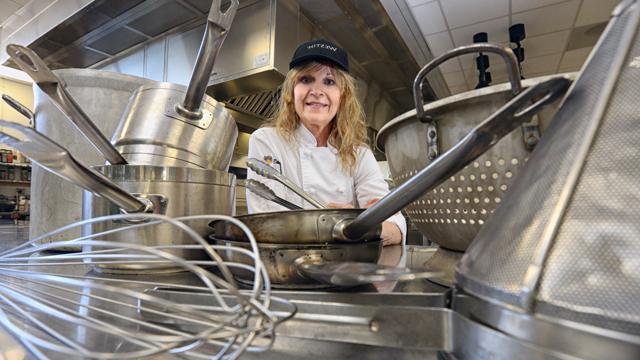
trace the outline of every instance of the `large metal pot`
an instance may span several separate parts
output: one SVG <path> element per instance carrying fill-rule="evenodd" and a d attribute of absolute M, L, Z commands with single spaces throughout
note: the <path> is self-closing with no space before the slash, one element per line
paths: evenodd
<path fill-rule="evenodd" d="M 85 195 L 84 214 L 86 219 L 106 215 L 142 212 L 151 212 L 172 217 L 213 214 L 233 215 L 235 207 L 235 175 L 220 171 L 185 168 L 136 165 L 113 165 L 98 167 L 101 172 L 86 167 L 71 156 L 68 151 L 45 136 L 30 128 L 20 124 L 0 120 L 0 141 L 17 149 L 49 171 L 99 196 Z M 170 226 L 160 225 L 124 233 L 110 234 L 100 237 L 107 240 L 146 245 L 173 245 L 192 244 L 192 240 L 183 233 Z M 113 272 L 159 272 L 180 270 L 173 267 L 150 265 L 114 263 L 100 266 L 97 270 Z M 89 235 L 105 230 L 131 225 L 130 222 L 115 221 L 83 228 L 83 235 Z M 167 251 L 187 259 L 200 259 L 203 253 L 186 251 L 182 249 L 171 249 Z M 189 224 L 202 235 L 208 234 L 207 222 L 194 222 Z"/>
<path fill-rule="evenodd" d="M 533 347 L 540 347 L 569 358 L 591 358 L 639 359 L 640 352 L 640 181 L 638 94 L 640 90 L 640 4 L 636 1 L 623 1 L 615 10 L 612 19 L 588 59 L 541 142 L 491 220 L 479 233 L 460 263 L 456 279 L 468 298 L 464 308 L 474 318 L 500 331 L 501 335 L 525 341 Z"/>
<path fill-rule="evenodd" d="M 532 146 L 538 141 L 558 107 L 558 102 L 528 119 L 526 123 L 500 140 L 495 146 L 430 192 L 410 203 L 405 210 L 418 229 L 430 240 L 449 250 L 464 251 L 501 202 L 511 183 L 527 160 Z M 527 88 L 548 80 L 550 76 L 524 80 L 520 85 L 518 79 L 508 83 L 462 93 L 423 105 L 421 98 L 418 106 L 424 110 L 424 118 L 419 117 L 416 110 L 412 110 L 395 118 L 382 128 L 377 137 L 377 146 L 385 151 L 391 174 L 396 185 L 402 185 L 420 170 L 437 159 L 437 154 L 451 148 L 471 129 L 514 97 L 514 89 Z M 443 62 L 462 47 L 454 50 L 433 61 Z M 566 79 L 575 79 L 575 74 L 565 74 Z M 417 78 L 416 83 L 422 82 L 422 78 Z"/>
<path fill-rule="evenodd" d="M 110 165 L 93 167 L 125 191 L 138 197 L 150 199 L 162 207 L 155 212 L 172 217 L 214 214 L 235 215 L 235 175 L 221 171 L 178 167 L 139 165 Z M 193 239 L 181 230 L 168 224 L 160 225 L 102 236 L 103 240 L 152 246 L 173 245 L 193 245 Z M 108 200 L 89 191 L 85 191 L 83 203 L 83 218 L 88 219 L 107 215 L 122 214 L 120 207 Z M 159 268 L 147 265 L 125 264 L 98 265 L 97 269 L 106 272 L 161 272 L 182 271 L 176 268 Z M 83 235 L 93 234 L 108 230 L 131 225 L 126 222 L 99 222 L 83 229 Z M 199 250 L 169 249 L 168 252 L 185 259 L 195 260 L 208 258 L 204 252 Z M 204 235 L 210 232 L 207 221 L 191 221 L 188 225 L 199 234 Z"/>
<path fill-rule="evenodd" d="M 142 85 L 152 81 L 123 74 L 87 69 L 61 69 L 53 72 L 65 82 L 68 91 L 89 117 L 96 120 L 95 124 L 104 135 L 110 138 L 116 128 L 133 92 Z M 51 173 L 34 163 L 32 167 L 30 221 L 30 239 L 82 219 L 82 189 L 71 183 Z M 38 131 L 50 137 L 76 155 L 78 160 L 87 165 L 104 165 L 105 158 L 93 146 L 84 139 L 83 135 L 49 99 L 39 88 L 34 86 L 34 103 L 36 116 L 35 127 Z M 75 229 L 71 235 L 75 237 L 80 236 L 80 229 Z M 48 241 L 65 240 L 53 236 Z M 79 250 L 71 247 L 67 250 Z"/>
<path fill-rule="evenodd" d="M 238 133 L 235 121 L 222 104 L 205 94 L 216 57 L 227 35 L 239 4 L 238 0 L 233 0 L 224 14 L 220 12 L 220 0 L 214 0 L 209 13 L 204 35 L 188 87 L 173 84 L 158 82 L 142 87 L 136 91 L 112 139 L 114 144 L 130 163 L 141 164 L 183 166 L 228 171 Z"/>

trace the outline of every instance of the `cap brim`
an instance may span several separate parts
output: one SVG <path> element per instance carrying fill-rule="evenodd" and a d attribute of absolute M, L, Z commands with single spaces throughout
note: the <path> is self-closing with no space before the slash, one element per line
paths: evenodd
<path fill-rule="evenodd" d="M 302 56 L 290 62 L 290 69 L 301 65 L 310 61 L 317 60 L 324 60 L 330 62 L 334 64 L 341 69 L 348 73 L 349 71 L 347 66 L 338 62 L 334 59 L 330 57 L 322 55 L 315 54 L 311 55 Z"/>

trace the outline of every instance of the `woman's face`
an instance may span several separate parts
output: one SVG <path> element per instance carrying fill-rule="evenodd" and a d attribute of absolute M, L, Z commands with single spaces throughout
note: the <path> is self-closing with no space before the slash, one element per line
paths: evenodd
<path fill-rule="evenodd" d="M 294 104 L 295 110 L 304 125 L 311 131 L 325 129 L 336 115 L 340 105 L 341 92 L 337 84 L 331 67 L 324 65 L 320 65 L 311 72 L 300 77 L 294 88 Z"/>

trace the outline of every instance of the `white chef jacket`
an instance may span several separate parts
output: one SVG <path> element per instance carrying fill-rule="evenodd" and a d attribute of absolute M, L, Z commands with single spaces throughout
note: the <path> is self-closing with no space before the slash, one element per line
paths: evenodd
<path fill-rule="evenodd" d="M 294 134 L 294 141 L 289 142 L 279 135 L 276 129 L 272 127 L 259 128 L 250 136 L 248 157 L 263 160 L 271 158 L 271 165 L 315 198 L 324 203 L 332 202 L 352 205 L 357 208 L 365 206 L 371 199 L 384 197 L 389 191 L 388 186 L 383 178 L 372 151 L 366 147 L 359 147 L 357 151 L 355 169 L 352 176 L 343 172 L 340 166 L 337 149 L 330 145 L 326 147 L 318 147 L 315 137 L 305 126 L 299 125 Z M 268 185 L 279 196 L 303 208 L 312 209 L 315 208 L 296 194 L 279 183 L 261 176 L 249 169 L 247 179 L 254 179 Z M 256 213 L 288 210 L 286 208 L 257 196 L 247 189 L 246 194 L 248 213 Z M 402 233 L 403 245 L 406 240 L 406 223 L 402 214 L 398 213 L 386 220 L 396 223 Z"/>

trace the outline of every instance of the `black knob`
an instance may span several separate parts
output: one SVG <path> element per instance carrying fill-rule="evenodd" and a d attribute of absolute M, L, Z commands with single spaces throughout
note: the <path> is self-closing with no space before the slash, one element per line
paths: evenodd
<path fill-rule="evenodd" d="M 476 43 L 481 43 L 488 42 L 488 33 L 484 32 L 480 32 L 473 35 L 473 42 Z"/>
<path fill-rule="evenodd" d="M 517 43 L 518 43 L 525 39 L 526 37 L 524 24 L 520 23 L 519 24 L 515 24 L 509 27 L 510 42 Z"/>

